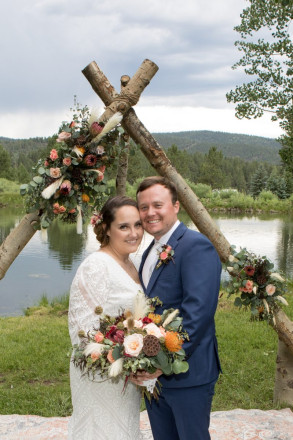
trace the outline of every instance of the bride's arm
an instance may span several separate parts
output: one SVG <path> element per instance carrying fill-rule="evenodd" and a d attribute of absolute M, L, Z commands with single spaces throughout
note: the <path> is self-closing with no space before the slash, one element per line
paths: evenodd
<path fill-rule="evenodd" d="M 70 294 L 69 317 L 69 330 L 72 342 L 73 343 L 79 343 L 78 332 L 81 330 L 88 331 L 99 327 L 99 320 L 98 315 L 95 314 L 95 308 L 98 306 L 104 307 L 107 301 L 109 292 L 109 277 L 106 265 L 103 261 L 98 261 L 94 258 L 90 258 L 84 261 L 78 270 L 72 284 Z"/>

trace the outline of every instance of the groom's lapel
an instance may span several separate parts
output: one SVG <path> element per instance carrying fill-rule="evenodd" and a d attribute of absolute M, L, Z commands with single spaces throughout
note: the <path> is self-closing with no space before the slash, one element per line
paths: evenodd
<path fill-rule="evenodd" d="M 174 251 L 174 263 L 170 260 L 167 264 L 176 264 L 176 255 L 175 248 L 177 247 L 179 240 L 188 228 L 182 223 L 180 223 L 180 224 L 176 229 L 169 239 L 167 243 L 164 243 L 170 245 Z M 162 263 L 158 269 L 155 268 L 153 271 L 147 287 L 146 292 L 149 295 L 157 279 L 166 265 L 165 263 Z M 156 264 L 156 266 L 159 262 L 159 258 Z"/>

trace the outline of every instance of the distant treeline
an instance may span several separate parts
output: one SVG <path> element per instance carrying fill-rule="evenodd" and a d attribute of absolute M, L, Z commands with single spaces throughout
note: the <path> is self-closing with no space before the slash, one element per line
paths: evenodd
<path fill-rule="evenodd" d="M 183 177 L 194 183 L 201 183 L 210 185 L 213 189 L 234 188 L 243 192 L 249 193 L 255 176 L 260 174 L 264 176 L 261 189 L 271 189 L 266 187 L 266 181 L 272 176 L 276 178 L 283 178 L 278 152 L 280 145 L 274 140 L 260 137 L 207 131 L 196 131 L 192 132 L 172 133 L 162 133 L 153 135 L 164 148 L 173 165 Z M 55 137 L 49 138 L 12 139 L 0 137 L 0 177 L 24 183 L 30 180 L 32 167 L 36 164 L 40 157 L 45 157 L 54 145 Z M 141 177 L 156 174 L 153 169 L 138 147 L 133 145 L 129 159 L 128 180 L 130 184 Z M 114 178 L 117 170 L 113 169 L 109 171 L 108 178 Z M 289 196 L 292 192 L 291 185 L 287 183 L 287 192 Z"/>

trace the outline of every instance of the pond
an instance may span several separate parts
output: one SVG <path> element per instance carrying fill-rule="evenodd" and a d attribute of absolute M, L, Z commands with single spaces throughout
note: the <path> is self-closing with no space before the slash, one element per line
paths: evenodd
<path fill-rule="evenodd" d="M 48 231 L 48 239 L 44 242 L 40 230 L 36 233 L 13 263 L 0 283 L 0 316 L 8 316 L 21 315 L 26 307 L 36 305 L 44 293 L 50 299 L 60 296 L 68 292 L 75 273 L 81 261 L 92 252 L 98 249 L 98 243 L 90 225 L 86 226 L 82 235 L 77 235 L 75 225 L 70 225 L 59 222 L 54 222 Z M 265 255 L 272 260 L 277 268 L 285 272 L 287 276 L 293 277 L 293 216 L 264 215 L 256 216 L 224 214 L 211 214 L 214 220 L 229 242 L 239 247 L 245 247 L 259 255 Z M 1 243 L 9 233 L 19 222 L 24 214 L 13 208 L 1 208 L 0 213 L 0 237 Z M 179 218 L 190 227 L 196 229 L 187 216 L 182 214 Z M 142 248 L 145 248 L 149 241 L 149 237 L 145 237 Z M 138 258 L 141 253 L 143 249 L 139 249 Z"/>

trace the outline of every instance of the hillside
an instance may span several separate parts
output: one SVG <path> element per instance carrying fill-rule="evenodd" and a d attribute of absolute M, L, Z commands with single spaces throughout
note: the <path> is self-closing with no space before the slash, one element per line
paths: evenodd
<path fill-rule="evenodd" d="M 229 157 L 238 157 L 247 161 L 264 161 L 273 164 L 280 163 L 280 158 L 278 152 L 281 146 L 275 139 L 239 134 L 211 131 L 184 131 L 186 132 L 162 133 L 152 133 L 155 138 L 164 149 L 170 148 L 173 144 L 177 145 L 178 149 L 185 150 L 189 153 L 200 152 L 207 153 L 210 148 L 214 146 L 221 150 L 224 156 Z M 14 156 L 18 156 L 21 152 L 25 154 L 36 150 L 45 148 L 49 138 L 12 139 L 0 137 L 0 144 Z"/>
<path fill-rule="evenodd" d="M 166 133 L 153 133 L 153 135 L 160 145 L 166 149 L 173 144 L 177 145 L 178 149 L 185 150 L 191 153 L 197 152 L 207 153 L 210 148 L 214 146 L 221 150 L 224 156 L 229 157 L 238 157 L 247 161 L 265 161 L 273 164 L 280 163 L 280 157 L 278 153 L 281 145 L 274 139 L 248 135 L 211 131 L 186 131 L 188 132 Z"/>

